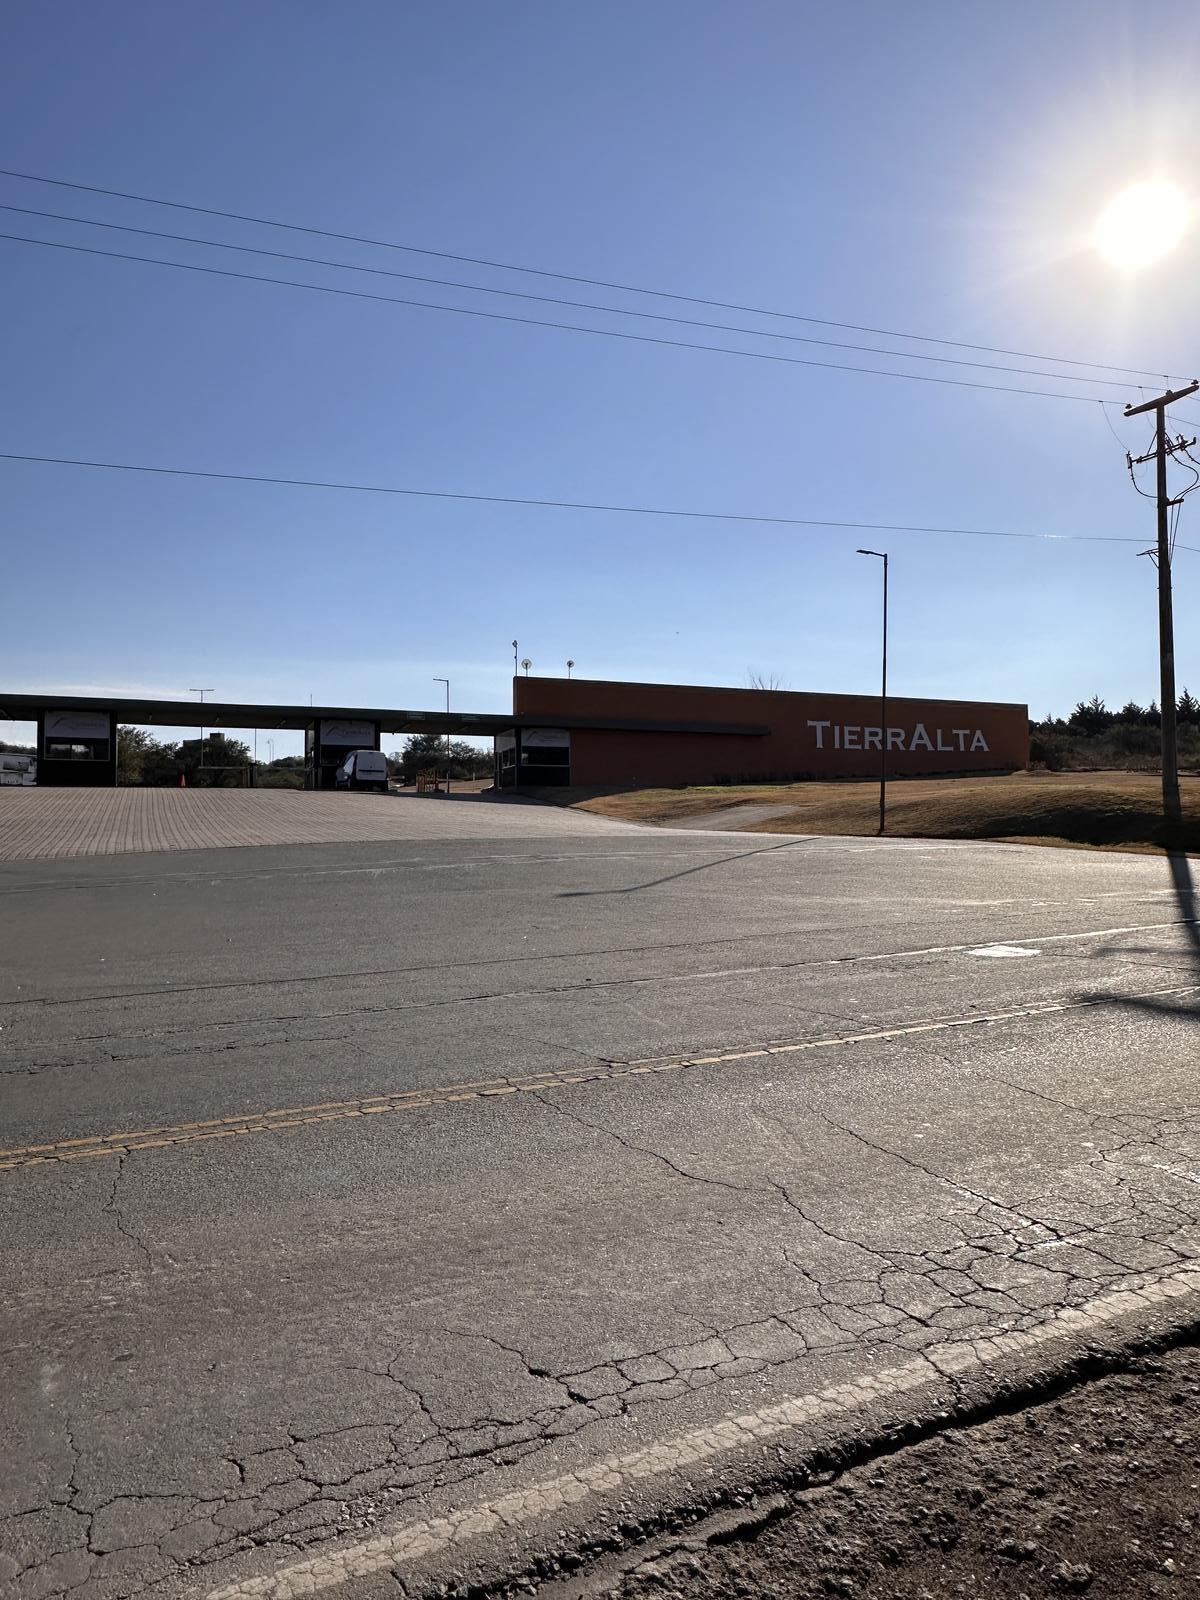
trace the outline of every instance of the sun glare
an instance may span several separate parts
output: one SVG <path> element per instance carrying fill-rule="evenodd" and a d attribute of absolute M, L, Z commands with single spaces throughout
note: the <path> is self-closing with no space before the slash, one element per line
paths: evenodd
<path fill-rule="evenodd" d="M 1167 181 L 1151 180 L 1135 184 L 1114 197 L 1098 220 L 1093 237 L 1096 248 L 1110 264 L 1122 271 L 1133 271 L 1156 262 L 1176 247 L 1188 226 L 1191 208 L 1179 188 Z"/>

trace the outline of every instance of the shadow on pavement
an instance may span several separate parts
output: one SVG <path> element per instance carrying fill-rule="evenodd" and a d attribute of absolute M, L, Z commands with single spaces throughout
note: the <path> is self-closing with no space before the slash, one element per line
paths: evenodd
<path fill-rule="evenodd" d="M 690 875 L 711 870 L 717 867 L 764 853 L 768 853 L 813 843 L 813 838 L 791 838 L 777 844 L 769 845 L 708 861 L 643 883 L 616 888 L 581 891 L 560 891 L 558 898 L 574 898 L 630 894 L 642 891 Z"/>
<path fill-rule="evenodd" d="M 1177 906 L 1185 924 L 1193 954 L 1200 965 L 1200 909 L 1193 880 L 1189 857 L 1183 852 L 1172 851 L 1168 856 Z"/>
<path fill-rule="evenodd" d="M 1160 996 L 1124 996 L 1107 993 L 1089 997 L 1120 1007 L 1169 1015 L 1200 1016 L 1200 899 L 1197 894 L 1189 856 L 1184 851 L 1168 851 L 1168 863 L 1179 921 L 1187 939 L 1190 971 L 1180 977 L 1190 977 L 1197 986 L 1197 993 L 1189 995 L 1167 994 Z M 1114 955 L 1137 953 L 1162 957 L 1162 953 L 1146 946 L 1136 947 L 1108 947 L 1104 953 Z M 1173 964 L 1174 958 L 1163 958 L 1162 965 Z"/>

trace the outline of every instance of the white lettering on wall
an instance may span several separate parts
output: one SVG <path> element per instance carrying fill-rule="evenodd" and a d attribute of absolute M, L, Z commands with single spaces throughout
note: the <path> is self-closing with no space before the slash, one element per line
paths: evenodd
<path fill-rule="evenodd" d="M 900 753 L 922 751 L 944 753 L 988 752 L 990 748 L 983 731 L 960 728 L 948 730 L 936 726 L 931 733 L 923 722 L 916 723 L 911 735 L 904 728 L 855 725 L 836 724 L 829 720 L 810 720 L 806 724 L 812 730 L 817 750 L 827 749 L 826 734 L 832 732 L 832 749 L 859 752 L 882 751 L 885 744 L 887 751 Z"/>

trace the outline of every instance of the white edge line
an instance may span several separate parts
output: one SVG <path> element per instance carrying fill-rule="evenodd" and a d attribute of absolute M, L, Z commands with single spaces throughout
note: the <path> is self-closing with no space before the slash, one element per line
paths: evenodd
<path fill-rule="evenodd" d="M 1184 1270 L 1137 1289 L 1115 1290 L 1077 1308 L 1066 1308 L 1035 1329 L 983 1338 L 970 1345 L 944 1343 L 897 1367 L 686 1432 L 622 1456 L 609 1456 L 589 1466 L 441 1517 L 411 1522 L 393 1532 L 207 1592 L 206 1600 L 294 1600 L 402 1563 L 424 1559 L 487 1534 L 509 1531 L 635 1482 L 705 1462 L 742 1447 L 759 1445 L 798 1426 L 854 1412 L 871 1403 L 935 1383 L 940 1376 L 962 1376 L 1003 1358 L 1018 1357 L 1051 1342 L 1083 1334 L 1125 1316 L 1195 1293 L 1200 1287 L 1200 1267 Z"/>

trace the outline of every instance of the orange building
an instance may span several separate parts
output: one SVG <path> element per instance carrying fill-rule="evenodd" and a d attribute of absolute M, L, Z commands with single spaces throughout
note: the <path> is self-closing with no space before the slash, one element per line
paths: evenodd
<path fill-rule="evenodd" d="M 514 678 L 514 732 L 498 739 L 498 776 L 502 784 L 570 783 L 583 786 L 669 785 L 806 778 L 876 778 L 885 753 L 889 777 L 1010 771 L 1028 764 L 1028 711 L 1024 704 L 889 698 L 886 729 L 881 726 L 879 696 L 870 696 L 552 678 Z"/>

